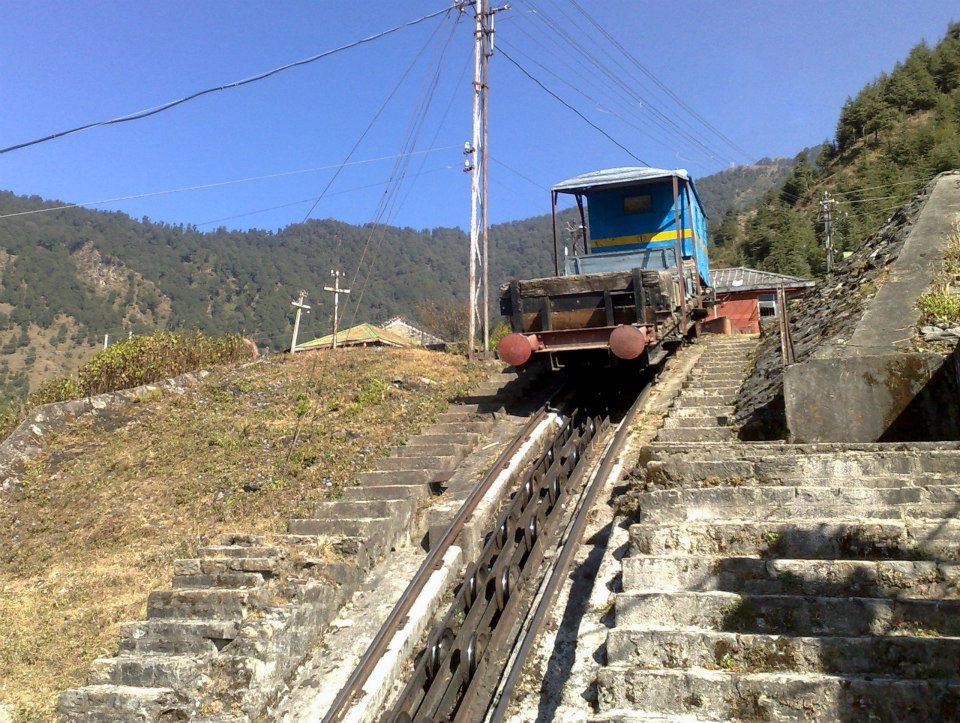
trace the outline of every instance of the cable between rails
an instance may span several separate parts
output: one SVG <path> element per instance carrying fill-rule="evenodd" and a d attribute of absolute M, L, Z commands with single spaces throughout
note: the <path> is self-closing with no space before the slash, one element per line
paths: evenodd
<path fill-rule="evenodd" d="M 597 469 L 592 480 L 582 494 L 573 520 L 568 528 L 565 544 L 557 556 L 557 560 L 534 612 L 522 642 L 513 659 L 513 664 L 501 688 L 500 697 L 495 708 L 486 720 L 495 723 L 504 720 L 511 699 L 511 695 L 548 612 L 552 607 L 560 587 L 566 579 L 571 562 L 586 528 L 590 511 L 595 503 L 598 495 L 617 460 L 631 430 L 632 423 L 640 410 L 647 402 L 654 385 L 651 378 L 624 416 Z"/>

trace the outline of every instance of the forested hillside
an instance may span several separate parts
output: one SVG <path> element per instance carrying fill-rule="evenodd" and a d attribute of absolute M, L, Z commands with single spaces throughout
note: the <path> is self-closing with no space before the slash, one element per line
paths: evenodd
<path fill-rule="evenodd" d="M 795 159 L 779 158 L 764 158 L 753 164 L 733 167 L 700 179 L 695 179 L 697 190 L 706 212 L 711 221 L 722 219 L 725 214 L 731 209 L 741 210 L 752 205 L 765 193 L 776 186 L 780 185 L 795 165 Z"/>
<path fill-rule="evenodd" d="M 50 375 L 74 370 L 109 334 L 113 337 L 160 328 L 197 328 L 213 333 L 240 331 L 275 350 L 289 342 L 292 320 L 291 300 L 301 288 L 309 292 L 313 313 L 304 319 L 303 338 L 329 332 L 333 298 L 320 291 L 334 268 L 344 269 L 353 292 L 343 322 L 380 321 L 397 314 L 416 317 L 423 302 L 444 305 L 465 297 L 468 238 L 461 230 L 448 228 L 421 230 L 383 226 L 354 226 L 329 219 L 294 225 L 275 233 L 261 230 L 201 232 L 193 227 L 134 220 L 124 214 L 75 208 L 0 219 L 0 382 L 7 398 L 18 398 Z M 493 226 L 491 233 L 491 283 L 516 275 L 545 274 L 552 268 L 549 216 Z M 0 192 L 0 215 L 59 205 L 55 202 Z"/>
<path fill-rule="evenodd" d="M 879 228 L 889 215 L 939 172 L 960 167 L 960 23 L 951 23 L 944 38 L 932 48 L 924 43 L 917 45 L 905 60 L 878 77 L 845 103 L 839 114 L 835 139 L 823 151 L 815 164 L 801 158 L 781 188 L 769 191 L 754 208 L 744 212 L 731 211 L 725 216 L 715 237 L 717 247 L 712 257 L 728 262 L 804 276 L 823 273 L 825 266 L 823 227 L 819 221 L 820 203 L 825 192 L 831 195 L 835 247 L 841 252 L 858 247 L 862 240 Z"/>

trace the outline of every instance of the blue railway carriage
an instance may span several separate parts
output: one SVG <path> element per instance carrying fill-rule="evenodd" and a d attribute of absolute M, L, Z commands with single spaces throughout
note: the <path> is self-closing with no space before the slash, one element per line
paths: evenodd
<path fill-rule="evenodd" d="M 643 364 L 655 363 L 665 356 L 670 345 L 695 332 L 713 300 L 707 248 L 707 220 L 693 182 L 686 170 L 667 170 L 644 167 L 620 167 L 587 173 L 556 184 L 552 189 L 552 201 L 555 277 L 511 281 L 500 286 L 500 312 L 509 318 L 512 330 L 498 345 L 500 357 L 517 368 L 546 354 L 555 368 L 573 360 L 634 361 Z M 560 193 L 573 195 L 581 221 L 558 230 L 557 203 Z"/>

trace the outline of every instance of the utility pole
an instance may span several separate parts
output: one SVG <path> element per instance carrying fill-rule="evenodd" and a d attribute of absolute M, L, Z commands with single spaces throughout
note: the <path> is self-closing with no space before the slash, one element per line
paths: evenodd
<path fill-rule="evenodd" d="M 296 309 L 295 321 L 292 338 L 290 353 L 295 355 L 298 334 L 301 318 L 301 314 L 305 309 L 308 314 L 311 307 L 304 303 L 307 296 L 307 291 L 301 290 L 297 301 L 291 303 Z"/>
<path fill-rule="evenodd" d="M 472 0 L 475 15 L 474 38 L 474 79 L 472 140 L 464 144 L 464 172 L 471 172 L 471 210 L 470 231 L 468 351 L 470 358 L 474 358 L 478 320 L 482 326 L 483 349 L 485 354 L 489 343 L 489 243 L 487 151 L 488 125 L 489 59 L 493 55 L 494 19 L 496 13 L 511 8 L 507 5 L 492 9 L 488 7 L 488 0 Z M 483 307 L 482 315 L 477 307 L 481 302 Z"/>
<path fill-rule="evenodd" d="M 325 291 L 334 293 L 334 306 L 333 325 L 332 346 L 333 350 L 337 348 L 337 338 L 339 314 L 339 294 L 350 294 L 352 290 L 339 287 L 339 281 L 346 275 L 338 270 L 331 270 L 331 274 L 334 278 L 334 287 L 327 286 L 323 287 Z"/>
<path fill-rule="evenodd" d="M 820 203 L 820 214 L 819 219 L 824 225 L 826 256 L 826 270 L 828 274 L 832 271 L 833 263 L 832 224 L 832 205 L 836 202 L 831 198 L 829 193 L 824 192 Z"/>
<path fill-rule="evenodd" d="M 103 344 L 103 348 L 105 351 L 108 347 L 109 339 L 109 333 L 105 333 L 104 338 Z"/>

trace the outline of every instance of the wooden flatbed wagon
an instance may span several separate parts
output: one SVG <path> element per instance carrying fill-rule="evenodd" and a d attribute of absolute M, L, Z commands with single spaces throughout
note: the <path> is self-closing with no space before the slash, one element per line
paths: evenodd
<path fill-rule="evenodd" d="M 705 217 L 686 172 L 643 168 L 628 168 L 594 172 L 559 184 L 553 188 L 555 277 L 511 281 L 500 286 L 501 313 L 509 318 L 512 332 L 501 340 L 498 350 L 502 359 L 519 367 L 538 355 L 548 354 L 554 366 L 560 366 L 574 354 L 580 359 L 593 358 L 654 363 L 666 353 L 666 347 L 695 330 L 697 321 L 705 317 L 710 297 Z M 581 216 L 583 235 L 561 253 L 556 234 L 556 198 L 558 193 L 574 193 Z M 589 203 L 589 222 L 584 200 Z"/>

